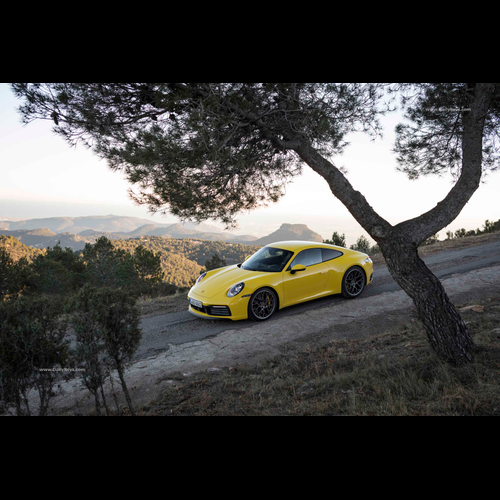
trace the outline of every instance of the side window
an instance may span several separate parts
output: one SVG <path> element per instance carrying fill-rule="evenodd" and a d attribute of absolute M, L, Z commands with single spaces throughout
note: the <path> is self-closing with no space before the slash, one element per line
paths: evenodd
<path fill-rule="evenodd" d="M 322 256 L 322 260 L 323 262 L 334 259 L 342 255 L 343 255 L 342 252 L 336 250 L 323 248 L 322 250 L 321 248 Z"/>
<path fill-rule="evenodd" d="M 322 253 L 321 249 L 308 249 L 304 250 L 298 254 L 289 267 L 292 267 L 298 264 L 302 264 L 306 267 L 314 265 L 322 262 Z"/>

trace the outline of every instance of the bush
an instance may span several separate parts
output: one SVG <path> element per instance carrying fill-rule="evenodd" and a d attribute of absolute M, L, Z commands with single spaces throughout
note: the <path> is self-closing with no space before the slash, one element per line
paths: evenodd
<path fill-rule="evenodd" d="M 421 245 L 426 246 L 435 244 L 438 242 L 439 234 L 436 234 L 432 236 L 424 241 Z"/>
<path fill-rule="evenodd" d="M 140 344 L 142 332 L 139 328 L 139 312 L 136 306 L 136 299 L 130 295 L 127 291 L 108 288 L 97 288 L 86 284 L 74 298 L 69 307 L 71 315 L 71 324 L 75 330 L 77 346 L 75 350 L 75 358 L 78 365 L 85 369 L 81 372 L 84 384 L 94 396 L 96 411 L 100 415 L 102 406 L 109 412 L 104 394 L 103 386 L 105 381 L 110 375 L 110 369 L 117 369 L 120 380 L 131 414 L 135 414 L 124 376 L 124 371 Z"/>
<path fill-rule="evenodd" d="M 67 366 L 69 350 L 65 336 L 66 324 L 62 317 L 63 310 L 60 301 L 47 297 L 23 298 L 7 303 L 0 303 L 0 398 L 4 406 L 14 405 L 18 415 L 33 415 L 33 406 L 30 402 L 30 391 L 34 390 L 38 393 L 39 401 L 38 415 L 46 415 L 54 392 L 55 385 L 63 376 L 63 369 Z"/>

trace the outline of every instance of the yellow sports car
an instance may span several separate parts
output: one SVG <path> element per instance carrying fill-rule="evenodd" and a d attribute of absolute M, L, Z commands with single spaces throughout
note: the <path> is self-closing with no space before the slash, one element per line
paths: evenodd
<path fill-rule="evenodd" d="M 360 295 L 366 285 L 371 282 L 373 275 L 373 264 L 368 255 L 357 251 L 322 243 L 298 241 L 284 241 L 265 246 L 247 259 L 244 263 L 211 270 L 200 275 L 188 294 L 189 311 L 196 316 L 207 318 L 228 318 L 234 320 L 251 319 L 261 321 L 270 318 L 275 311 L 282 308 L 328 295 L 341 293 L 348 298 L 354 298 Z"/>

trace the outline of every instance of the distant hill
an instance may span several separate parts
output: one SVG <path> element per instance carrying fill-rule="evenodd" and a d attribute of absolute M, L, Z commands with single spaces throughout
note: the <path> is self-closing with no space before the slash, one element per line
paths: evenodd
<path fill-rule="evenodd" d="M 59 217 L 35 219 L 31 219 L 20 221 L 0 221 L 0 228 L 5 228 L 9 230 L 29 230 L 46 228 L 56 233 L 69 232 L 76 234 L 86 230 L 91 230 L 103 232 L 130 232 L 146 224 L 152 224 L 149 220 L 134 217 L 110 215 L 105 216 L 65 217 Z M 168 224 L 157 224 L 157 226 L 168 226 Z"/>
<path fill-rule="evenodd" d="M 98 217 L 60 218 L 38 219 L 23 221 L 4 221 L 10 229 L 2 229 L 4 224 L 0 224 L 0 234 L 14 236 L 25 244 L 39 248 L 54 247 L 59 240 L 62 248 L 69 247 L 75 250 L 82 250 L 86 243 L 95 243 L 97 238 L 104 236 L 111 240 L 135 238 L 145 236 L 160 236 L 170 238 L 188 238 L 200 240 L 223 241 L 229 243 L 261 246 L 278 241 L 290 240 L 323 241 L 322 237 L 303 224 L 293 224 L 285 223 L 275 232 L 259 239 L 250 235 L 237 235 L 226 232 L 205 232 L 193 228 L 207 228 L 219 230 L 215 227 L 201 224 L 197 226 L 189 223 L 182 224 L 158 225 L 150 223 L 140 224 L 147 221 L 143 219 L 115 216 Z M 136 225 L 131 231 L 110 231 L 103 228 L 130 227 Z M 70 225 L 71 221 L 78 223 L 92 224 L 95 228 L 82 229 L 80 225 Z M 62 227 L 72 227 L 79 230 L 77 234 L 70 230 L 61 231 Z M 33 229 L 25 226 L 38 226 L 44 222 L 53 227 L 37 227 Z M 16 224 L 23 229 L 15 229 Z"/>
<path fill-rule="evenodd" d="M 204 223 L 196 224 L 188 222 L 181 224 L 188 229 L 192 229 L 198 232 L 219 233 L 223 232 L 222 231 L 222 230 L 215 226 Z"/>
<path fill-rule="evenodd" d="M 133 231 L 132 231 L 128 233 L 127 234 L 129 238 L 134 238 L 151 234 L 152 231 L 156 230 L 158 226 L 157 226 L 153 224 L 146 224 L 142 226 L 141 226 Z"/>
<path fill-rule="evenodd" d="M 164 236 L 166 235 L 174 237 L 179 237 L 181 238 L 186 237 L 190 237 L 190 236 L 198 233 L 198 231 L 184 227 L 181 223 L 177 224 L 173 224 L 167 227 L 158 227 L 154 229 L 147 233 L 147 235 L 152 236 Z"/>
<path fill-rule="evenodd" d="M 183 238 L 190 237 L 207 240 L 216 240 L 242 242 L 249 242 L 258 238 L 248 235 L 237 235 L 223 231 L 216 227 L 205 223 L 198 224 L 188 223 L 167 224 L 153 223 L 145 219 L 123 216 L 107 215 L 109 216 L 62 217 L 22 220 L 14 221 L 10 220 L 0 221 L 0 230 L 4 235 L 8 232 L 42 230 L 49 231 L 55 234 L 70 233 L 85 238 L 87 242 L 94 242 L 97 237 L 104 236 L 110 239 L 125 239 L 143 236 L 164 236 L 176 238 Z M 40 241 L 32 245 L 44 245 Z"/>
<path fill-rule="evenodd" d="M 70 233 L 61 233 L 57 234 L 47 229 L 25 230 L 17 230 L 13 231 L 3 230 L 0 229 L 0 235 L 2 235 L 15 238 L 25 245 L 39 249 L 51 247 L 52 248 L 58 244 L 63 248 L 69 247 L 75 251 L 84 249 L 86 243 L 91 243 L 95 242 L 95 238 L 88 238 Z"/>
<path fill-rule="evenodd" d="M 201 231 L 185 226 L 190 225 L 177 223 L 167 227 L 156 228 L 143 234 L 149 236 L 169 236 L 173 238 L 193 238 L 203 240 L 235 242 L 246 242 L 250 243 L 258 238 L 248 235 L 236 235 L 219 231 L 220 232 L 213 232 Z M 204 225 L 196 226 L 196 227 L 200 228 Z"/>
<path fill-rule="evenodd" d="M 0 235 L 0 248 L 6 249 L 10 254 L 13 260 L 16 261 L 24 257 L 29 261 L 31 261 L 39 255 L 44 253 L 46 250 L 40 250 L 24 244 L 14 237 L 10 236 Z"/>
<path fill-rule="evenodd" d="M 305 224 L 293 224 L 285 223 L 277 230 L 269 235 L 251 242 L 252 245 L 257 245 L 262 246 L 279 241 L 287 241 L 291 240 L 300 241 L 310 241 L 323 242 L 322 236 L 309 229 Z"/>

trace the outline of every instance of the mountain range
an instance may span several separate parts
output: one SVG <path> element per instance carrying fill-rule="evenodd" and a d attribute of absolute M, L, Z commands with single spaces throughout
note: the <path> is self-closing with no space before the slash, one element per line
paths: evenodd
<path fill-rule="evenodd" d="M 207 261 L 215 255 L 224 260 L 230 265 L 240 262 L 259 248 L 269 243 L 288 240 L 322 241 L 322 237 L 303 224 L 283 224 L 274 232 L 261 238 L 232 235 L 222 232 L 198 231 L 212 228 L 205 225 L 194 228 L 179 224 L 159 226 L 149 223 L 140 225 L 130 231 L 101 231 L 110 228 L 102 219 L 95 221 L 99 230 L 86 228 L 77 235 L 67 231 L 57 232 L 46 227 L 31 229 L 29 221 L 19 221 L 24 229 L 0 229 L 0 248 L 5 248 L 15 261 L 24 256 L 30 261 L 45 252 L 44 248 L 55 247 L 58 243 L 63 248 L 70 248 L 75 251 L 83 250 L 87 243 L 93 244 L 101 236 L 105 236 L 112 241 L 114 247 L 130 252 L 140 245 L 160 256 L 166 282 L 181 287 L 189 287 L 199 275 Z M 32 224 L 36 226 L 45 223 L 55 229 L 81 227 L 81 220 L 69 227 L 66 222 L 72 222 L 72 218 L 57 218 L 57 220 L 45 219 L 43 223 L 36 219 Z M 111 228 L 124 227 L 119 220 L 113 220 Z M 121 222 L 129 225 L 130 220 Z M 135 224 L 145 221 L 138 219 Z"/>
<path fill-rule="evenodd" d="M 62 248 L 69 247 L 75 250 L 82 250 L 86 243 L 94 243 L 98 237 L 103 236 L 113 240 L 137 238 L 151 236 L 160 236 L 174 238 L 188 238 L 202 240 L 221 241 L 229 243 L 239 243 L 249 245 L 262 246 L 277 241 L 292 240 L 323 241 L 322 237 L 303 224 L 282 224 L 278 230 L 269 235 L 259 238 L 249 235 L 238 235 L 222 231 L 218 228 L 204 223 L 197 225 L 191 223 L 157 224 L 147 220 L 133 217 L 109 215 L 107 216 L 69 217 L 61 217 L 21 220 L 23 221 L 0 220 L 0 234 L 14 237 L 29 246 L 40 248 L 54 247 L 59 241 Z"/>
<path fill-rule="evenodd" d="M 135 217 L 110 215 L 105 216 L 64 217 L 36 218 L 24 220 L 0 220 L 0 229 L 15 230 L 29 230 L 46 228 L 57 233 L 70 232 L 74 234 L 78 234 L 83 231 L 92 230 L 106 232 L 128 232 L 133 231 L 143 225 L 153 224 L 152 221 Z M 203 224 L 201 227 L 203 231 L 217 232 L 221 230 L 215 227 Z M 162 227 L 167 227 L 173 224 L 168 224 L 154 223 L 155 226 Z M 188 223 L 186 227 L 190 227 L 194 225 Z"/>

